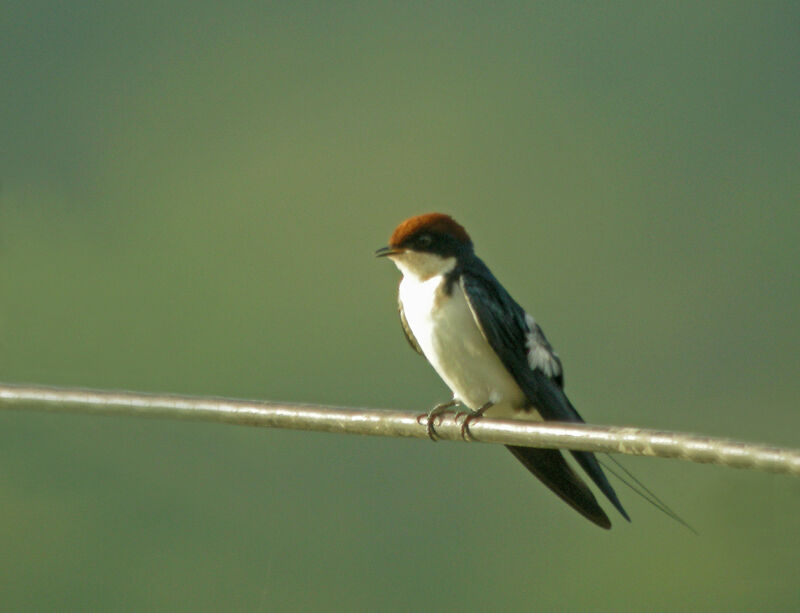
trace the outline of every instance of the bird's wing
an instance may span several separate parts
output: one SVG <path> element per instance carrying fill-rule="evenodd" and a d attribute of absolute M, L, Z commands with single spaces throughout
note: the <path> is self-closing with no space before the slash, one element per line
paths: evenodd
<path fill-rule="evenodd" d="M 528 362 L 530 368 L 540 370 L 549 377 L 562 389 L 564 388 L 564 378 L 563 369 L 561 361 L 544 335 L 543 331 L 530 315 L 526 314 L 526 322 L 528 325 L 528 331 L 526 339 L 526 343 Z"/>
<path fill-rule="evenodd" d="M 563 369 L 560 361 L 538 325 L 503 288 L 484 264 L 479 260 L 460 272 L 460 285 L 475 320 L 482 334 L 521 388 L 530 402 L 540 413 L 544 419 L 582 423 L 582 419 L 563 393 Z"/>
<path fill-rule="evenodd" d="M 398 308 L 400 320 L 406 338 L 410 346 L 418 353 L 422 355 L 423 353 L 413 334 L 405 316 L 402 301 L 398 299 Z"/>
<path fill-rule="evenodd" d="M 563 376 L 561 363 L 539 327 L 525 311 L 502 287 L 482 261 L 476 259 L 461 270 L 460 285 L 475 320 L 481 332 L 522 390 L 529 402 L 545 420 L 584 423 L 582 419 L 563 391 Z M 602 470 L 594 454 L 582 451 L 571 451 L 572 455 L 606 496 L 625 518 L 629 519 L 616 494 Z M 548 466 L 539 462 L 539 472 L 534 470 L 523 461 L 525 465 L 549 486 L 553 488 L 540 472 L 551 472 Z M 557 481 L 563 480 L 563 475 L 550 475 Z M 557 491 L 563 498 L 565 493 Z M 587 509 L 587 515 L 594 510 Z M 574 501 L 573 506 L 581 503 Z"/>

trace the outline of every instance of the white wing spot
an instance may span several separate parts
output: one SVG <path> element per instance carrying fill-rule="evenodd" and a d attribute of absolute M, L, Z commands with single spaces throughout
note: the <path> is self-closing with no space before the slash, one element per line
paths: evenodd
<path fill-rule="evenodd" d="M 526 345 L 528 357 L 528 361 L 530 368 L 534 370 L 538 368 L 546 375 L 551 378 L 561 375 L 561 366 L 551 347 L 533 318 L 530 314 L 526 313 L 525 319 L 529 330 L 526 339 Z"/>

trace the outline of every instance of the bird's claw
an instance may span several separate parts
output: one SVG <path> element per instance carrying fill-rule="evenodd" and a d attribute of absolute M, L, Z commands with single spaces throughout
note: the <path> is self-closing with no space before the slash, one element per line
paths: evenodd
<path fill-rule="evenodd" d="M 470 442 L 475 440 L 471 434 L 469 428 L 470 423 L 482 417 L 485 412 L 494 404 L 489 401 L 478 409 L 474 411 L 458 411 L 455 416 L 455 421 L 458 422 L 459 418 L 463 416 L 464 420 L 461 426 L 460 432 L 463 440 Z"/>
<path fill-rule="evenodd" d="M 432 408 L 427 414 L 425 412 L 417 417 L 417 422 L 421 425 L 423 425 L 423 419 L 426 430 L 428 436 L 432 441 L 436 442 L 439 438 L 435 431 L 434 425 L 437 417 L 440 417 L 439 422 L 441 425 L 442 420 L 441 416 L 451 407 L 455 405 L 457 402 L 453 400 L 448 402 L 442 403 Z"/>
<path fill-rule="evenodd" d="M 456 411 L 454 415 L 454 420 L 456 423 L 463 417 L 469 416 L 472 413 L 469 411 Z"/>
<path fill-rule="evenodd" d="M 480 418 L 479 414 L 474 413 L 470 413 L 465 415 L 464 420 L 461 426 L 460 431 L 462 439 L 469 442 L 474 441 L 474 439 L 471 434 L 469 430 L 469 424 L 473 421 Z"/>
<path fill-rule="evenodd" d="M 432 414 L 432 411 L 428 413 L 423 413 L 417 416 L 417 421 L 420 425 L 424 425 L 426 428 L 426 432 L 428 436 L 432 441 L 436 442 L 438 438 L 435 431 L 434 424 L 438 416 L 439 420 L 441 424 L 442 419 L 440 414 Z"/>

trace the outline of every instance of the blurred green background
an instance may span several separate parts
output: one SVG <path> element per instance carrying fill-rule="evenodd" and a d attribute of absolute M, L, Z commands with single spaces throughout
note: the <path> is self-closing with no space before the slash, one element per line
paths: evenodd
<path fill-rule="evenodd" d="M 799 329 L 800 193 L 800 10 L 797 3 L 238 3 L 65 3 L 3 2 L 0 23 L 0 380 L 424 410 L 447 397 L 445 386 L 403 340 L 395 310 L 397 270 L 372 255 L 402 218 L 433 210 L 448 212 L 468 227 L 481 255 L 516 298 L 537 317 L 564 360 L 569 394 L 587 421 L 696 431 L 800 447 Z M 161 421 L 0 413 L 0 607 L 4 611 L 404 611 L 409 609 L 536 611 L 797 611 L 800 607 L 800 480 L 650 458 L 622 461 L 700 530 L 697 538 L 618 485 L 634 523 L 601 532 L 560 502 L 499 447 L 366 438 Z"/>

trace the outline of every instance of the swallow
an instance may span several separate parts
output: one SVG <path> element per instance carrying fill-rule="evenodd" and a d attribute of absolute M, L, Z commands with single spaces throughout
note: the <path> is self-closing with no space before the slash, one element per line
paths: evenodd
<path fill-rule="evenodd" d="M 409 218 L 398 225 L 386 246 L 376 251 L 376 256 L 389 258 L 402 274 L 398 295 L 399 316 L 406 338 L 413 349 L 424 356 L 452 392 L 452 400 L 435 406 L 427 415 L 428 434 L 434 439 L 433 423 L 436 416 L 458 404 L 471 410 L 462 430 L 465 434 L 469 420 L 481 415 L 490 417 L 584 423 L 565 393 L 562 362 L 537 323 L 513 298 L 474 251 L 472 240 L 464 228 L 451 217 L 440 213 L 430 213 Z M 611 522 L 589 487 L 571 467 L 560 450 L 507 445 L 510 452 L 532 473 L 564 501 L 590 521 L 604 529 L 611 528 Z M 582 451 L 570 451 L 578 465 L 626 520 L 630 519 L 593 453 Z"/>

